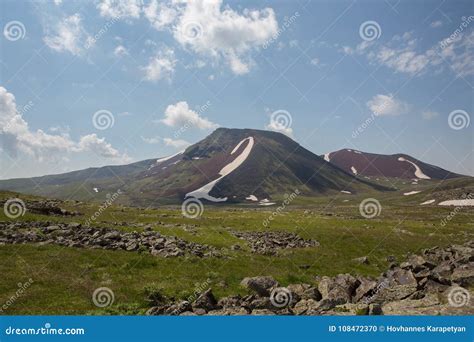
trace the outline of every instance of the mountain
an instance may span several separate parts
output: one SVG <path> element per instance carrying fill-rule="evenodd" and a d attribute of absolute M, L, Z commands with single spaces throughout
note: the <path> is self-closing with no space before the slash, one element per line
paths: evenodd
<path fill-rule="evenodd" d="M 325 160 L 335 165 L 349 173 L 359 176 L 372 177 L 380 177 L 410 179 L 426 179 L 441 180 L 455 178 L 465 176 L 448 171 L 436 166 L 425 163 L 408 155 L 402 154 L 384 155 L 364 152 L 352 149 L 342 149 L 337 151 L 328 153 L 323 156 Z"/>
<path fill-rule="evenodd" d="M 313 196 L 325 194 L 334 194 L 342 191 L 352 193 L 389 190 L 388 188 L 359 179 L 304 148 L 294 141 L 281 133 L 249 129 L 233 129 L 219 128 L 203 140 L 189 147 L 183 152 L 164 158 L 147 160 L 125 166 L 109 166 L 41 177 L 0 181 L 0 189 L 64 199 L 93 200 L 103 200 L 107 195 L 120 189 L 122 194 L 117 201 L 128 205 L 151 206 L 169 203 L 180 203 L 185 197 L 193 197 L 212 202 L 258 202 L 263 205 L 268 204 L 273 197 L 280 197 L 298 191 L 303 196 Z"/>

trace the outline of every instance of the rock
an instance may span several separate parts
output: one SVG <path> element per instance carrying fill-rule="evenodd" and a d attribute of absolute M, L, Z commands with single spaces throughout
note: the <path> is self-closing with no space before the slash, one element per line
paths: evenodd
<path fill-rule="evenodd" d="M 431 273 L 431 278 L 441 283 L 446 285 L 450 285 L 451 283 L 452 266 L 448 263 L 444 262 L 433 269 Z"/>
<path fill-rule="evenodd" d="M 291 284 L 286 287 L 291 293 L 294 301 L 297 302 L 301 299 L 313 299 L 317 301 L 321 300 L 322 296 L 318 289 L 308 284 Z"/>
<path fill-rule="evenodd" d="M 256 310 L 252 310 L 251 315 L 274 315 L 275 313 L 267 309 L 254 309 Z"/>
<path fill-rule="evenodd" d="M 193 311 L 196 315 L 205 315 L 207 313 L 206 310 L 199 308 L 194 308 Z"/>
<path fill-rule="evenodd" d="M 368 315 L 369 313 L 369 305 L 362 303 L 353 304 L 351 303 L 345 303 L 347 304 L 338 305 L 335 307 L 333 311 L 337 312 L 338 311 L 346 311 L 352 314 L 353 315 Z"/>
<path fill-rule="evenodd" d="M 364 257 L 360 257 L 352 260 L 360 264 L 369 264 L 369 260 L 367 256 L 362 256 Z"/>
<path fill-rule="evenodd" d="M 255 292 L 259 295 L 268 297 L 272 288 L 279 286 L 278 282 L 269 276 L 258 276 L 256 277 L 247 277 L 242 280 L 241 285 L 242 286 L 251 290 Z"/>
<path fill-rule="evenodd" d="M 474 263 L 470 263 L 466 265 L 463 265 L 455 269 L 454 270 L 451 276 L 451 281 L 463 287 L 469 287 L 474 285 Z"/>
<path fill-rule="evenodd" d="M 302 248 L 319 246 L 319 242 L 312 240 L 306 240 L 294 233 L 283 232 L 279 231 L 278 232 L 264 231 L 251 232 L 231 231 L 233 235 L 248 242 L 253 253 L 268 255 L 274 255 L 278 250 L 290 248 Z"/>
<path fill-rule="evenodd" d="M 296 315 L 308 315 L 317 314 L 318 307 L 318 303 L 316 300 L 312 299 L 304 299 L 295 304 L 293 311 Z"/>
<path fill-rule="evenodd" d="M 213 310 L 218 309 L 217 302 L 217 301 L 214 296 L 211 289 L 210 288 L 204 292 L 197 298 L 193 304 L 193 308 L 200 308 L 209 311 Z"/>
<path fill-rule="evenodd" d="M 184 312 L 188 311 L 192 311 L 192 308 L 191 304 L 187 301 L 181 301 L 181 302 L 174 304 L 165 309 L 164 313 L 168 315 L 179 315 Z"/>
<path fill-rule="evenodd" d="M 395 262 L 396 260 L 395 256 L 391 255 L 390 255 L 386 257 L 386 261 L 392 263 L 390 262 Z"/>
<path fill-rule="evenodd" d="M 436 307 L 441 304 L 437 296 L 432 294 L 430 294 L 421 299 L 413 300 L 408 299 L 389 302 L 383 305 L 382 306 L 382 311 L 384 315 L 427 315 L 425 314 L 436 315 Z"/>
<path fill-rule="evenodd" d="M 351 301 L 353 293 L 359 284 L 359 280 L 348 274 L 340 274 L 335 277 L 331 278 L 324 276 L 321 280 L 318 285 L 318 289 L 321 294 L 323 299 L 331 299 L 338 303 L 342 302 L 343 303 Z"/>
<path fill-rule="evenodd" d="M 377 283 L 376 281 L 364 278 L 358 278 L 360 284 L 359 285 L 356 289 L 356 291 L 353 300 L 354 302 L 358 302 L 364 298 L 372 294 L 376 288 L 377 287 Z"/>
<path fill-rule="evenodd" d="M 222 298 L 218 301 L 218 305 L 221 307 L 227 308 L 230 307 L 237 307 L 241 306 L 242 300 L 242 299 L 238 294 L 237 296 L 233 296 Z"/>
<path fill-rule="evenodd" d="M 379 291 L 377 297 L 382 299 L 384 301 L 388 301 L 404 299 L 414 293 L 417 289 L 417 282 L 413 274 L 410 270 L 407 270 L 399 268 L 396 268 L 387 272 L 387 277 L 388 285 Z"/>
<path fill-rule="evenodd" d="M 237 315 L 248 315 L 250 312 L 244 308 L 240 307 L 227 307 L 229 308 L 224 308 L 219 310 L 215 310 L 208 312 L 208 315 L 220 316 Z"/>

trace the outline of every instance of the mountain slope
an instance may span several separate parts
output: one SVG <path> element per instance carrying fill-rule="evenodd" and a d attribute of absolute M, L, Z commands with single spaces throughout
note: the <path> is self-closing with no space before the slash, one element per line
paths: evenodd
<path fill-rule="evenodd" d="M 89 199 L 104 199 L 107 193 L 116 192 L 119 188 L 123 194 L 117 200 L 122 203 L 145 206 L 166 203 L 178 203 L 187 197 L 194 197 L 213 202 L 227 202 L 264 201 L 293 192 L 297 189 L 303 196 L 311 196 L 335 193 L 342 191 L 353 193 L 389 189 L 357 178 L 324 160 L 281 133 L 248 129 L 231 129 L 219 128 L 206 138 L 175 155 L 157 160 L 148 160 L 128 165 L 90 169 L 63 174 L 27 179 L 0 181 L 0 189 L 10 190 L 53 197 L 84 200 Z"/>
<path fill-rule="evenodd" d="M 423 162 L 405 154 L 386 155 L 370 153 L 349 149 L 343 149 L 341 150 L 325 154 L 324 159 L 337 166 L 349 173 L 360 176 L 367 176 L 409 179 L 428 179 L 439 180 L 455 178 L 463 176 Z"/>

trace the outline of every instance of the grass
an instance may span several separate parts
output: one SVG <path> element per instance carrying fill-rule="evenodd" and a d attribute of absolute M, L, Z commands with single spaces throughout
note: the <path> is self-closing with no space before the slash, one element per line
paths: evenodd
<path fill-rule="evenodd" d="M 24 284 L 30 277 L 34 282 L 4 310 L 2 314 L 143 314 L 149 306 L 146 293 L 147 288 L 162 289 L 164 296 L 175 298 L 186 298 L 203 285 L 212 287 L 217 297 L 246 292 L 238 285 L 245 276 L 271 275 L 283 285 L 302 282 L 314 283 L 316 276 L 350 273 L 356 275 L 377 276 L 388 267 L 387 256 L 392 255 L 398 260 L 403 260 L 408 253 L 418 252 L 424 248 L 462 243 L 474 237 L 473 209 L 462 209 L 443 227 L 441 222 L 454 208 L 422 207 L 404 202 L 392 194 L 379 198 L 383 208 L 379 216 L 370 220 L 361 217 L 358 206 L 363 197 L 351 196 L 339 196 L 329 203 L 328 198 L 298 198 L 286 208 L 265 228 L 262 223 L 276 209 L 271 207 L 261 208 L 246 206 L 206 206 L 200 219 L 189 219 L 182 216 L 180 207 L 166 207 L 158 209 L 143 209 L 111 206 L 99 217 L 95 225 L 130 231 L 142 231 L 147 224 L 164 234 L 177 236 L 187 240 L 211 245 L 223 250 L 229 257 L 220 259 L 188 257 L 170 258 L 155 257 L 144 253 L 31 245 L 0 245 L 0 305 L 14 297 L 20 283 Z M 278 230 L 297 233 L 303 237 L 317 240 L 321 246 L 312 248 L 283 250 L 276 257 L 251 254 L 245 242 L 231 235 L 229 229 L 246 231 L 265 230 Z M 39 215 L 27 212 L 18 221 L 84 222 L 99 208 L 96 203 L 64 202 L 64 207 L 84 213 L 76 217 L 58 217 Z M 92 302 L 92 293 L 98 287 L 107 287 L 113 290 L 115 297 L 114 305 L 106 309 L 97 308 Z M 27 202 L 35 197 L 2 192 L 0 198 L 20 197 Z M 352 259 L 367 255 L 370 263 L 362 266 Z M 12 221 L 0 210 L 0 221 Z M 237 252 L 229 248 L 236 243 L 243 248 Z"/>

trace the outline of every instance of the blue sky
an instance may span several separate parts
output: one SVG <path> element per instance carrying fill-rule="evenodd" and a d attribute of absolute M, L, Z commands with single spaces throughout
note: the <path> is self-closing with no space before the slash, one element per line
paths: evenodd
<path fill-rule="evenodd" d="M 173 154 L 205 137 L 217 127 L 270 129 L 282 131 L 315 153 L 321 154 L 346 147 L 374 153 L 404 153 L 455 172 L 474 175 L 473 132 L 472 126 L 474 71 L 474 10 L 472 1 L 393 2 L 389 1 L 199 1 L 194 2 L 131 0 L 66 1 L 6 1 L 0 4 L 2 34 L 0 49 L 0 178 L 24 177 L 63 172 L 93 166 L 124 163 Z"/>

